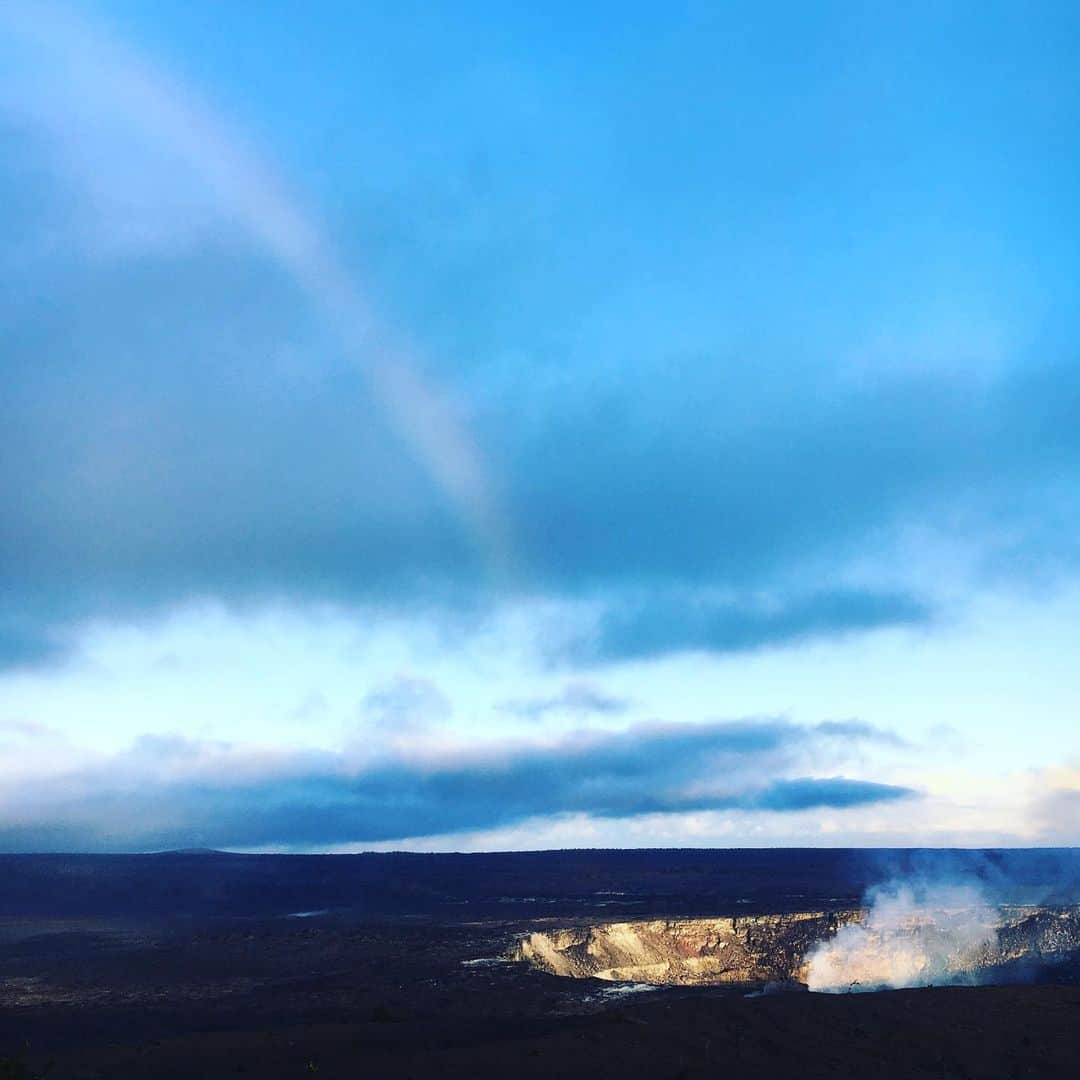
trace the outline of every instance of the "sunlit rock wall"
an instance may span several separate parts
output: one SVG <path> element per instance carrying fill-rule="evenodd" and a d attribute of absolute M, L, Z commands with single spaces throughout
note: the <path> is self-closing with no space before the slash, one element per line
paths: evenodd
<path fill-rule="evenodd" d="M 1080 909 L 1009 908 L 993 912 L 991 923 L 962 921 L 963 933 L 958 933 L 956 912 L 946 920 L 925 911 L 884 925 L 874 911 L 854 910 L 724 918 L 619 922 L 533 932 L 518 939 L 509 955 L 552 974 L 569 977 L 679 985 L 738 983 L 802 982 L 823 990 L 909 986 L 961 981 L 991 981 L 993 972 L 1018 961 L 1051 962 L 1080 951 Z"/>
<path fill-rule="evenodd" d="M 806 913 L 725 918 L 623 922 L 531 933 L 517 942 L 512 955 L 546 971 L 563 976 L 673 984 L 714 984 L 728 982 L 765 982 L 798 978 L 805 954 L 813 943 L 836 933 L 839 928 L 861 915 L 856 911 L 824 913 Z"/>

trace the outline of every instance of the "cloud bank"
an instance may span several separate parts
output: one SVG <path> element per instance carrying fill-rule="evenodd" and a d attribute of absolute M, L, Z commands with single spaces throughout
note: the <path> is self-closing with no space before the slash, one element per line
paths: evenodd
<path fill-rule="evenodd" d="M 377 756 L 360 765 L 339 754 L 268 752 L 177 738 L 145 737 L 124 755 L 82 770 L 29 784 L 10 783 L 4 797 L 1 850 L 144 850 L 197 846 L 249 848 L 271 845 L 301 848 L 384 841 L 492 828 L 538 817 L 575 814 L 617 819 L 641 815 L 723 810 L 751 810 L 783 814 L 814 808 L 851 808 L 913 797 L 911 788 L 836 775 L 810 776 L 799 773 L 813 759 L 840 762 L 854 745 L 891 739 L 888 734 L 858 722 L 836 722 L 803 727 L 781 720 L 761 719 L 691 725 L 648 724 L 614 734 L 579 732 L 551 744 L 500 743 L 463 750 Z"/>

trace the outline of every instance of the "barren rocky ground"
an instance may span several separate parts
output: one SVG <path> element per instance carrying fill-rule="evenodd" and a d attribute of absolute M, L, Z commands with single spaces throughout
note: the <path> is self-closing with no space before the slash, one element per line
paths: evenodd
<path fill-rule="evenodd" d="M 16 1075 L 64 1078 L 294 1076 L 668 1076 L 857 1075 L 960 1077 L 1075 1076 L 1080 1068 L 1080 986 L 1034 985 L 899 991 L 857 995 L 780 994 L 747 998 L 748 987 L 666 987 L 630 994 L 612 983 L 550 975 L 526 963 L 493 962 L 528 925 L 353 925 L 330 917 L 243 922 L 31 927 L 7 922 L 0 954 L 0 1052 Z"/>
<path fill-rule="evenodd" d="M 527 891 L 527 864 L 507 863 L 517 879 L 483 880 L 472 864 L 472 892 L 461 901 L 444 883 L 399 879 L 391 890 L 428 912 L 315 908 L 330 871 L 288 895 L 294 915 L 241 911 L 236 895 L 264 899 L 258 889 L 242 890 L 220 868 L 186 889 L 186 911 L 162 912 L 170 874 L 154 877 L 154 904 L 133 894 L 126 914 L 109 916 L 86 909 L 114 905 L 138 876 L 128 868 L 108 888 L 93 873 L 82 901 L 76 891 L 54 896 L 51 915 L 8 910 L 0 928 L 0 1077 L 96 1080 L 161 1077 L 530 1077 L 553 1076 L 684 1077 L 1030 1077 L 1080 1076 L 1080 963 L 1064 954 L 1033 983 L 835 995 L 791 991 L 756 996 L 764 969 L 722 985 L 631 987 L 613 981 L 597 941 L 626 946 L 626 924 L 685 927 L 707 957 L 730 929 L 748 956 L 779 942 L 781 958 L 797 956 L 803 927 L 849 918 L 852 888 L 837 890 L 834 911 L 799 919 L 792 899 L 776 917 L 741 902 L 737 891 L 705 893 L 722 876 L 716 856 L 660 854 L 648 876 L 620 855 L 614 872 L 595 854 L 579 894 L 565 868 Z M 535 963 L 506 960 L 536 935 L 591 956 L 595 967 L 555 974 Z M 686 882 L 699 882 L 694 906 L 721 910 L 717 916 L 662 914 L 667 890 L 687 896 Z M 1056 914 L 1002 939 L 1014 951 L 1036 932 L 1061 944 L 1064 922 Z M 41 889 L 52 888 L 54 869 L 34 867 Z M 780 882 L 772 896 L 805 891 L 805 884 Z M 24 905 L 45 909 L 22 882 Z M 611 915 L 645 909 L 643 921 Z M 632 873 L 645 885 L 634 893 Z M 228 914 L 207 913 L 215 903 Z"/>

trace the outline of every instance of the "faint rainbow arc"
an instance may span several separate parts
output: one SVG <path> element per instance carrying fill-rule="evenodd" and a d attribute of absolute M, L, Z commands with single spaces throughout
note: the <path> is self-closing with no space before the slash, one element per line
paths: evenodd
<path fill-rule="evenodd" d="M 499 506 L 490 472 L 475 439 L 454 412 L 445 393 L 404 350 L 395 348 L 358 287 L 355 276 L 346 272 L 317 221 L 284 191 L 272 168 L 194 94 L 112 35 L 69 11 L 49 4 L 0 5 L 0 17 L 17 36 L 52 54 L 63 63 L 65 78 L 83 72 L 91 89 L 145 137 L 178 155 L 200 175 L 221 205 L 291 277 L 334 327 L 344 349 L 366 378 L 400 436 L 442 491 L 501 581 L 511 576 L 514 564 L 509 526 Z"/>

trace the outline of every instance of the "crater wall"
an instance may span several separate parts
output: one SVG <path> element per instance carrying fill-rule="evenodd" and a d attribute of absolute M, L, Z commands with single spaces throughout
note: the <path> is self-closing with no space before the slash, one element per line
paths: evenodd
<path fill-rule="evenodd" d="M 932 942 L 925 952 L 939 966 L 926 973 L 926 981 L 994 981 L 994 972 L 1022 963 L 1049 964 L 1080 955 L 1080 909 L 1021 908 L 1002 909 L 984 939 L 953 949 L 942 943 L 943 928 L 924 918 L 883 931 L 868 925 L 866 909 L 752 916 L 611 922 L 532 932 L 515 941 L 509 956 L 559 976 L 673 985 L 762 984 L 773 982 L 808 982 L 810 960 L 815 951 L 847 928 L 846 935 L 858 928 L 861 945 L 887 957 L 900 950 L 907 956 Z M 839 972 L 837 985 L 844 985 L 844 974 Z"/>
<path fill-rule="evenodd" d="M 837 912 L 623 922 L 601 924 L 530 933 L 515 944 L 512 955 L 552 974 L 581 978 L 673 984 L 755 983 L 799 978 L 805 955 L 813 944 L 836 933 L 840 927 L 861 917 L 861 912 L 854 910 Z"/>

